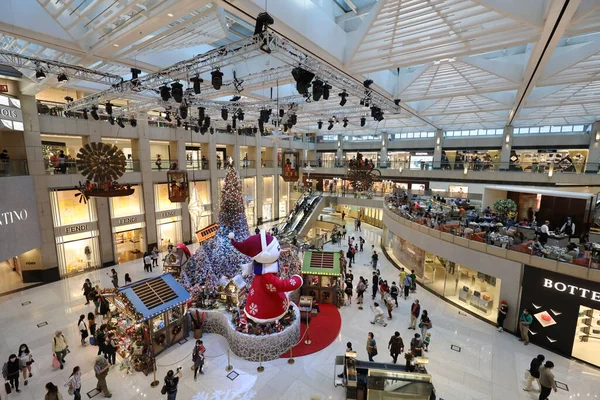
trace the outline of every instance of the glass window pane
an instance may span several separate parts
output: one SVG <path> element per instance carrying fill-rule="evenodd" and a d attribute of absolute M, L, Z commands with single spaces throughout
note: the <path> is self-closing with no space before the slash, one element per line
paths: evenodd
<path fill-rule="evenodd" d="M 567 125 L 562 127 L 562 132 L 565 133 L 572 132 L 573 130 L 573 126 L 571 125 Z"/>
<path fill-rule="evenodd" d="M 484 129 L 479 129 L 477 134 L 478 136 L 482 136 L 486 135 L 486 130 Z"/>
<path fill-rule="evenodd" d="M 409 138 L 413 138 L 414 136 L 414 134 L 415 133 L 411 132 L 407 134 L 408 139 Z"/>
<path fill-rule="evenodd" d="M 434 136 L 434 132 L 428 132 L 428 136 L 429 138 L 433 138 Z"/>
<path fill-rule="evenodd" d="M 573 131 L 576 132 L 583 132 L 584 130 L 584 126 L 582 125 L 574 125 L 573 127 Z"/>
<path fill-rule="evenodd" d="M 538 127 L 532 127 L 530 128 L 529 129 L 530 133 L 538 133 L 540 132 L 540 128 Z"/>
<path fill-rule="evenodd" d="M 551 132 L 553 133 L 560 132 L 561 130 L 561 126 L 552 126 L 551 128 Z"/>
<path fill-rule="evenodd" d="M 476 136 L 477 134 L 477 130 L 470 130 L 469 133 L 470 136 Z"/>
<path fill-rule="evenodd" d="M 406 139 L 407 137 L 407 133 L 401 133 L 400 136 L 401 139 Z"/>
<path fill-rule="evenodd" d="M 544 126 L 540 128 L 540 133 L 549 133 L 550 131 L 550 127 L 548 126 Z"/>

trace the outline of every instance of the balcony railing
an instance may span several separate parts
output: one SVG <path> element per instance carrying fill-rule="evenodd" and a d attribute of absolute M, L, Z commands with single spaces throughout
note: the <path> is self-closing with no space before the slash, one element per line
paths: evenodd
<path fill-rule="evenodd" d="M 186 163 L 186 168 L 189 170 L 209 170 L 209 160 L 205 158 L 204 159 L 196 160 L 187 160 Z"/>
<path fill-rule="evenodd" d="M 8 160 L 0 160 L 0 177 L 7 176 L 18 176 L 29 175 L 27 160 L 21 159 L 12 159 Z"/>
<path fill-rule="evenodd" d="M 73 174 L 79 174 L 74 159 L 67 159 L 62 163 L 56 160 L 45 159 L 46 171 L 46 175 Z M 125 172 L 140 172 L 140 160 L 128 159 L 125 166 Z"/>

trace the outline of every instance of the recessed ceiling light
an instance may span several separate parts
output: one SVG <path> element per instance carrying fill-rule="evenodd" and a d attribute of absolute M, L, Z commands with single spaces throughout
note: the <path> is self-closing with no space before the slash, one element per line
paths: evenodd
<path fill-rule="evenodd" d="M 119 47 L 119 44 L 114 43 L 113 46 L 115 47 Z"/>
<path fill-rule="evenodd" d="M 167 13 L 167 16 L 172 18 L 173 16 L 174 18 L 174 14 L 171 13 Z"/>

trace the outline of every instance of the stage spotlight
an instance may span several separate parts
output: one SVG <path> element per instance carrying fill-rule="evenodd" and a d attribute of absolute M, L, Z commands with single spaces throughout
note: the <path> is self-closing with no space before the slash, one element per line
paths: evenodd
<path fill-rule="evenodd" d="M 99 120 L 98 109 L 98 107 L 93 105 L 90 114 L 91 114 L 93 119 L 95 120 Z"/>
<path fill-rule="evenodd" d="M 200 82 L 201 83 L 205 81 L 197 75 L 196 76 L 190 79 L 193 83 L 193 89 L 195 94 L 200 94 L 201 92 Z"/>
<path fill-rule="evenodd" d="M 207 116 L 204 118 L 203 125 L 207 128 L 209 128 L 211 124 L 211 120 L 209 116 Z"/>
<path fill-rule="evenodd" d="M 199 121 L 203 121 L 205 116 L 205 108 L 203 107 L 199 107 L 198 110 L 198 117 Z"/>
<path fill-rule="evenodd" d="M 183 125 L 185 131 L 187 131 L 189 127 L 189 125 L 186 121 Z"/>
<path fill-rule="evenodd" d="M 171 85 L 171 92 L 172 96 L 177 103 L 181 103 L 183 99 L 183 86 L 180 82 L 176 82 L 172 84 Z"/>
<path fill-rule="evenodd" d="M 401 102 L 401 99 L 394 99 L 394 104 L 397 106 L 399 106 Z"/>
<path fill-rule="evenodd" d="M 343 92 L 338 94 L 339 98 L 340 96 L 341 98 L 339 105 L 340 103 L 340 106 L 344 106 L 345 105 L 347 101 L 348 93 L 344 90 Z"/>
<path fill-rule="evenodd" d="M 223 80 L 223 74 L 219 69 L 215 69 L 217 70 L 211 72 L 211 81 L 212 85 L 215 90 L 220 90 Z"/>
<path fill-rule="evenodd" d="M 333 120 L 329 120 L 329 125 L 327 129 L 330 130 L 332 130 L 334 126 L 334 124 Z"/>
<path fill-rule="evenodd" d="M 261 134 L 265 133 L 264 132 L 264 121 L 261 119 L 259 119 L 258 122 L 258 127 Z"/>
<path fill-rule="evenodd" d="M 64 99 L 64 101 L 65 99 L 68 103 L 73 102 L 74 99 L 70 96 L 65 96 Z"/>
<path fill-rule="evenodd" d="M 129 121 L 130 125 L 135 128 L 137 125 L 137 120 L 133 117 L 131 117 Z"/>
<path fill-rule="evenodd" d="M 308 94 L 308 90 L 311 85 L 311 82 L 315 75 L 313 73 L 303 69 L 299 67 L 297 67 L 292 70 L 292 75 L 296 82 L 296 88 L 299 93 L 303 95 Z"/>
<path fill-rule="evenodd" d="M 213 135 L 215 131 L 215 130 L 212 126 L 210 129 L 210 134 Z"/>
<path fill-rule="evenodd" d="M 360 126 L 363 127 L 364 127 L 366 123 L 366 119 L 365 117 L 361 117 L 360 122 Z"/>
<path fill-rule="evenodd" d="M 87 120 L 88 120 L 89 116 L 88 118 L 88 111 L 89 110 L 85 109 L 83 111 L 82 109 L 84 119 Z"/>
<path fill-rule="evenodd" d="M 330 93 L 330 89 L 332 89 L 332 86 L 326 83 L 323 86 L 323 99 L 328 101 Z"/>
<path fill-rule="evenodd" d="M 187 105 L 183 105 L 183 103 L 179 108 L 179 115 L 181 118 L 185 120 L 187 118 L 188 114 L 188 109 Z"/>
<path fill-rule="evenodd" d="M 285 113 L 284 109 L 279 109 L 279 117 L 282 118 L 285 114 Z"/>
<path fill-rule="evenodd" d="M 348 124 L 348 120 L 349 119 L 345 118 L 343 120 L 343 127 L 346 128 L 347 128 Z"/>
<path fill-rule="evenodd" d="M 199 133 L 199 128 L 196 124 L 194 127 L 194 131 L 195 133 Z"/>
<path fill-rule="evenodd" d="M 232 126 L 229 124 L 227 124 L 226 129 L 227 132 L 230 133 L 232 132 Z"/>
<path fill-rule="evenodd" d="M 167 86 L 166 85 L 159 88 L 160 90 L 160 95 L 163 101 L 168 101 L 171 97 L 171 89 Z"/>
<path fill-rule="evenodd" d="M 112 115 L 112 104 L 109 102 L 108 101 L 105 105 L 105 111 L 108 113 L 106 114 Z"/>
<path fill-rule="evenodd" d="M 238 120 L 240 121 L 244 121 L 245 116 L 243 111 L 241 110 L 243 109 L 239 109 L 237 115 Z"/>
<path fill-rule="evenodd" d="M 270 114 L 269 110 L 263 110 L 265 109 L 261 110 L 260 111 L 260 117 L 259 119 L 266 123 L 269 120 Z"/>
<path fill-rule="evenodd" d="M 36 71 L 36 78 L 37 80 L 41 80 L 46 78 L 46 76 L 42 68 L 38 68 Z"/>
<path fill-rule="evenodd" d="M 369 89 L 372 84 L 373 84 L 373 80 L 369 79 L 368 79 L 364 81 L 363 84 L 365 88 Z"/>
<path fill-rule="evenodd" d="M 238 95 L 234 95 L 230 100 L 232 102 L 236 102 L 240 100 L 241 98 L 242 97 Z"/>
<path fill-rule="evenodd" d="M 132 76 L 132 81 L 137 80 L 139 77 L 139 75 L 142 71 L 139 69 L 135 68 L 131 68 L 131 71 L 130 69 Z"/>
<path fill-rule="evenodd" d="M 314 97 L 312 97 L 314 101 L 319 101 L 324 93 L 324 89 L 323 82 L 317 79 L 313 81 L 313 86 L 312 84 L 313 90 L 312 89 L 313 96 Z"/>
<path fill-rule="evenodd" d="M 228 118 L 228 112 L 227 108 L 223 108 L 221 111 L 221 116 L 223 120 L 227 120 Z"/>
<path fill-rule="evenodd" d="M 167 112 L 166 110 L 165 115 L 164 117 L 167 122 L 172 122 L 172 120 L 170 116 L 170 112 L 168 110 Z"/>
<path fill-rule="evenodd" d="M 60 83 L 67 82 L 69 79 L 66 74 L 62 73 L 57 76 L 57 81 Z"/>
<path fill-rule="evenodd" d="M 293 126 L 297 124 L 297 116 L 296 114 L 292 114 L 289 118 L 288 121 L 291 126 Z"/>
<path fill-rule="evenodd" d="M 116 124 L 115 123 L 115 120 L 113 116 L 111 114 L 108 119 L 109 123 L 112 125 Z"/>
<path fill-rule="evenodd" d="M 318 129 L 322 129 L 323 123 L 320 119 L 317 123 L 318 127 Z"/>
<path fill-rule="evenodd" d="M 121 117 L 118 117 L 116 120 L 118 126 L 122 128 L 125 128 L 125 126 Z"/>
<path fill-rule="evenodd" d="M 200 127 L 200 132 L 203 136 L 207 131 L 208 129 L 203 125 L 201 126 Z"/>
<path fill-rule="evenodd" d="M 273 24 L 274 23 L 274 19 L 266 12 L 260 12 L 256 19 L 254 35 L 260 34 L 266 30 L 268 26 Z"/>
<path fill-rule="evenodd" d="M 255 135 L 257 134 L 258 130 L 258 128 L 257 127 L 253 127 L 252 129 L 252 133 Z"/>

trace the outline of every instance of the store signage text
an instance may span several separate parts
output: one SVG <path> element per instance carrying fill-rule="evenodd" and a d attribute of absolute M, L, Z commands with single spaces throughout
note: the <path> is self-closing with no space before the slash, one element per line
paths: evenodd
<path fill-rule="evenodd" d="M 174 210 L 170 211 L 165 211 L 160 213 L 160 218 L 163 218 L 172 217 L 176 215 L 176 211 Z"/>
<path fill-rule="evenodd" d="M 588 289 L 582 288 L 574 285 L 566 284 L 562 282 L 554 281 L 550 279 L 544 278 L 544 287 L 546 288 L 553 289 L 560 292 L 567 292 L 572 296 L 578 295 L 582 298 L 586 299 L 590 299 L 594 301 L 600 302 L 600 292 L 595 291 Z"/>
<path fill-rule="evenodd" d="M 123 218 L 120 218 L 118 221 L 118 225 L 122 225 L 134 223 L 137 221 L 137 217 L 127 217 Z"/>
<path fill-rule="evenodd" d="M 82 224 L 83 225 L 78 225 L 65 228 L 65 234 L 69 234 L 87 231 L 88 229 L 88 225 Z"/>
<path fill-rule="evenodd" d="M 0 106 L 0 114 L 1 116 L 13 119 L 17 119 L 18 118 L 18 114 L 17 113 L 14 109 L 6 108 Z"/>
<path fill-rule="evenodd" d="M 28 216 L 27 210 L 23 209 L 18 211 L 14 210 L 9 211 L 0 213 L 0 226 L 13 224 L 19 221 L 26 220 Z"/>

